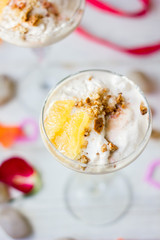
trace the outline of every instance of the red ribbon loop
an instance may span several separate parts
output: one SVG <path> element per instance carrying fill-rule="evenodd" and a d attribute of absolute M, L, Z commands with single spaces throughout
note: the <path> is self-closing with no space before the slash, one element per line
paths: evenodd
<path fill-rule="evenodd" d="M 91 41 L 107 47 L 109 47 L 120 52 L 126 53 L 134 55 L 148 55 L 160 50 L 160 41 L 156 43 L 139 47 L 131 48 L 124 47 L 117 44 L 109 41 L 109 40 L 101 38 L 89 32 L 89 31 L 82 27 L 78 27 L 77 30 L 78 33 L 82 36 Z M 104 2 L 100 0 L 86 0 L 87 2 L 91 4 L 95 7 L 106 12 L 109 12 L 120 16 L 131 17 L 138 17 L 144 15 L 149 11 L 150 7 L 150 0 L 138 0 L 142 2 L 143 6 L 142 10 L 132 13 L 127 12 L 122 10 L 117 9 Z"/>
<path fill-rule="evenodd" d="M 81 27 L 80 27 L 78 28 L 77 29 L 77 33 L 79 33 L 79 34 L 87 39 L 107 47 L 109 47 L 120 52 L 126 53 L 134 55 L 146 55 L 151 54 L 159 50 L 160 50 L 160 42 L 157 43 L 152 45 L 152 44 L 147 46 L 147 45 L 142 47 L 132 48 L 126 48 L 119 45 L 111 42 L 102 38 L 96 36 L 88 32 L 88 31 Z"/>
<path fill-rule="evenodd" d="M 144 7 L 140 10 L 135 12 L 128 12 L 115 8 L 104 2 L 99 0 L 86 0 L 87 2 L 91 4 L 95 7 L 100 9 L 101 10 L 112 13 L 113 14 L 120 15 L 118 16 L 131 17 L 137 17 L 145 15 L 149 10 L 150 6 L 150 0 L 138 0 L 142 2 L 143 6 Z"/>

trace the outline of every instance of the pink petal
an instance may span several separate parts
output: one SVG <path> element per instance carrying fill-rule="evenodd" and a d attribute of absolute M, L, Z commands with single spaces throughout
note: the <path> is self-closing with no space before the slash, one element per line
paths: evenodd
<path fill-rule="evenodd" d="M 37 181 L 38 177 L 38 175 L 35 169 L 28 163 L 23 159 L 18 157 L 13 157 L 3 162 L 0 167 L 0 181 L 10 186 L 15 188 L 20 191 L 27 194 L 34 190 L 35 187 L 37 190 L 37 184 L 39 187 L 39 181 Z"/>

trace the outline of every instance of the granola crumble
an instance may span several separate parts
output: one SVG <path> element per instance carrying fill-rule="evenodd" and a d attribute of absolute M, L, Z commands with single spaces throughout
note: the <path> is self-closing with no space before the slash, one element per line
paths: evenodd
<path fill-rule="evenodd" d="M 93 127 L 95 131 L 99 134 L 100 134 L 103 129 L 104 125 L 104 122 L 103 118 L 106 120 L 110 118 L 115 118 L 119 116 L 119 115 L 127 105 L 125 98 L 124 98 L 122 93 L 120 93 L 116 96 L 109 94 L 109 90 L 106 88 L 101 88 L 95 93 L 90 94 L 90 96 L 85 99 L 76 100 L 75 105 L 75 107 L 80 108 L 82 107 L 84 109 L 89 113 L 93 120 L 94 125 Z M 102 145 L 101 150 L 103 152 L 107 152 L 105 151 L 109 150 L 111 154 L 116 151 L 119 148 L 107 139 L 108 145 L 104 144 Z M 85 129 L 84 132 L 84 137 L 88 137 L 90 135 L 91 129 Z M 83 145 L 84 148 L 87 148 L 88 142 L 85 142 Z M 96 153 L 97 157 L 100 153 Z"/>
<path fill-rule="evenodd" d="M 117 97 L 112 95 L 108 94 L 108 90 L 107 88 L 104 88 L 100 89 L 95 93 L 83 100 L 76 101 L 75 106 L 78 107 L 82 107 L 86 109 L 92 116 L 98 118 L 98 116 L 104 115 L 105 116 L 114 116 L 119 115 L 122 109 L 126 107 L 126 103 L 125 99 L 122 95 L 122 93 L 120 93 Z M 110 99 L 112 99 L 112 103 L 110 103 Z"/>
<path fill-rule="evenodd" d="M 87 148 L 88 144 L 88 142 L 89 141 L 85 140 L 82 146 L 82 148 Z"/>
<path fill-rule="evenodd" d="M 141 103 L 140 108 L 141 114 L 144 115 L 146 114 L 148 110 L 146 106 L 145 107 L 143 103 Z"/>
<path fill-rule="evenodd" d="M 82 164 L 87 164 L 90 160 L 87 156 L 83 155 L 82 155 L 79 160 Z"/>
<path fill-rule="evenodd" d="M 43 17 L 42 15 L 36 14 L 38 15 L 33 15 L 29 17 L 28 21 L 29 25 L 33 26 L 37 26 L 39 23 L 40 19 L 44 18 Z"/>
<path fill-rule="evenodd" d="M 122 105 L 125 101 L 124 96 L 123 98 L 122 93 L 119 93 L 119 94 L 116 100 L 117 102 L 117 104 Z"/>
<path fill-rule="evenodd" d="M 38 26 L 40 22 L 40 21 L 44 16 L 33 12 L 34 8 L 38 6 L 39 1 L 37 0 L 14 0 L 11 5 L 12 10 L 14 10 L 16 16 L 21 18 L 22 23 L 24 22 L 29 24 L 31 26 Z M 59 12 L 57 7 L 55 3 L 52 3 L 47 0 L 41 0 L 40 2 L 45 9 L 47 10 L 47 14 L 46 16 L 59 17 Z M 18 25 L 12 28 L 12 30 L 16 31 L 18 30 L 22 35 L 27 33 L 29 31 L 25 31 L 25 33 L 22 29 L 22 25 L 19 23 Z M 11 0 L 9 0 L 8 4 L 10 4 Z M 23 35 L 22 37 L 24 37 Z"/>
<path fill-rule="evenodd" d="M 91 103 L 91 99 L 89 98 L 90 97 L 86 98 L 86 103 L 89 104 Z"/>
<path fill-rule="evenodd" d="M 84 131 L 84 136 L 86 137 L 90 135 L 91 129 L 86 128 Z"/>
<path fill-rule="evenodd" d="M 46 0 L 44 0 L 43 3 L 42 2 L 44 8 L 48 10 L 48 12 L 56 16 L 57 18 L 59 16 L 59 12 L 57 6 L 53 3 L 49 2 Z"/>
<path fill-rule="evenodd" d="M 87 79 L 90 81 L 92 80 L 93 76 L 91 76 Z"/>
<path fill-rule="evenodd" d="M 103 152 L 106 152 L 107 150 L 107 145 L 105 144 L 103 144 L 101 148 L 102 153 Z"/>
<path fill-rule="evenodd" d="M 118 148 L 118 147 L 112 143 L 110 142 L 109 141 L 108 145 L 112 154 L 114 152 L 119 149 Z"/>
<path fill-rule="evenodd" d="M 103 118 L 98 118 L 94 120 L 94 130 L 98 133 L 100 134 L 102 130 L 104 125 L 103 122 Z"/>

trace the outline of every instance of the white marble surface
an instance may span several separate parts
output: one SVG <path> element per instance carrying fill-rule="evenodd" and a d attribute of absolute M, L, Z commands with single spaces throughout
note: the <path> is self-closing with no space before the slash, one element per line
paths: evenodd
<path fill-rule="evenodd" d="M 149 163 L 156 159 L 160 158 L 160 142 L 151 140 L 143 153 L 134 163 L 127 167 L 122 171 L 127 177 L 133 192 L 133 197 L 131 206 L 125 216 L 115 223 L 107 226 L 95 227 L 83 224 L 70 215 L 65 206 L 64 197 L 64 190 L 66 181 L 72 172 L 62 166 L 54 160 L 44 147 L 40 137 L 39 140 L 33 144 L 22 145 L 18 144 L 8 150 L 0 149 L 0 162 L 12 155 L 19 155 L 23 156 L 34 164 L 38 168 L 42 175 L 43 179 L 43 189 L 38 194 L 31 198 L 17 201 L 13 204 L 26 214 L 32 223 L 35 231 L 33 236 L 26 240 L 52 240 L 56 238 L 68 236 L 79 239 L 100 240 L 98 239 L 111 240 L 120 237 L 128 239 L 145 239 L 160 240 L 160 230 L 159 226 L 160 218 L 160 191 L 146 184 L 144 180 L 144 175 Z M 124 55 L 85 40 L 73 33 L 68 38 L 45 50 L 46 56 L 43 66 L 46 65 L 49 69 L 51 86 L 67 75 L 83 69 L 94 68 L 101 68 L 115 71 L 126 75 L 128 71 L 137 69 L 144 71 L 150 75 L 157 87 L 156 93 L 147 96 L 151 105 L 155 110 L 154 127 L 160 128 L 160 52 L 147 57 L 136 57 Z M 105 16 L 95 12 L 92 8 L 87 8 L 82 24 L 83 24 L 99 34 L 124 45 L 131 46 L 160 40 L 159 21 L 160 23 L 160 0 L 154 0 L 152 11 L 146 17 L 137 19 L 122 19 L 111 15 Z M 20 48 L 3 43 L 0 47 L 0 74 L 12 75 L 19 85 L 23 83 L 27 76 L 35 70 L 40 72 L 43 68 L 37 62 L 37 58 L 31 49 Z M 40 112 L 31 110 L 25 107 L 18 94 L 14 100 L 0 109 L 0 121 L 7 123 L 18 123 L 26 117 L 32 117 L 38 120 Z M 0 240 L 8 240 L 10 239 L 0 228 Z M 127 9 L 126 1 L 121 1 Z M 35 99 L 37 96 L 37 92 L 35 92 Z M 131 0 L 132 5 L 135 3 Z M 104 24 L 100 24 L 104 20 Z"/>

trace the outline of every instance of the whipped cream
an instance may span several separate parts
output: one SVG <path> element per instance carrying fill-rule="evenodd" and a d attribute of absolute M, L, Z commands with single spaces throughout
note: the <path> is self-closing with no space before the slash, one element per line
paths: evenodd
<path fill-rule="evenodd" d="M 139 145 L 141 144 L 145 137 L 149 126 L 149 109 L 147 109 L 147 103 L 140 90 L 133 82 L 129 80 L 125 77 L 116 75 L 112 73 L 103 71 L 86 71 L 70 77 L 66 80 L 58 85 L 55 90 L 54 89 L 49 98 L 45 112 L 46 117 L 54 101 L 61 100 L 77 99 L 79 100 L 89 98 L 100 89 L 107 89 L 108 93 L 113 96 L 117 96 L 121 93 L 124 98 L 126 103 L 125 109 L 124 107 L 117 116 L 108 118 L 105 123 L 105 116 L 102 116 L 104 125 L 102 130 L 99 134 L 93 127 L 93 121 L 90 127 L 91 130 L 89 136 L 86 137 L 88 144 L 86 148 L 82 150 L 81 155 L 85 155 L 89 159 L 88 166 L 85 170 L 90 172 L 103 171 L 104 167 L 109 163 L 114 163 L 128 157 L 131 154 L 136 151 Z M 113 143 L 117 147 L 116 151 L 112 152 L 109 146 L 110 143 Z M 143 105 L 146 111 L 144 115 L 142 113 L 139 107 Z M 103 146 L 107 146 L 107 150 L 103 151 Z M 116 168 L 116 164 L 114 167 Z M 92 170 L 89 168 L 90 166 Z"/>
<path fill-rule="evenodd" d="M 39 47 L 48 45 L 60 40 L 70 33 L 78 24 L 80 20 L 82 15 L 82 11 L 78 10 L 80 7 L 80 0 L 17 0 L 10 0 L 8 4 L 4 8 L 0 16 L 0 36 L 3 40 L 20 46 L 31 47 Z"/>

